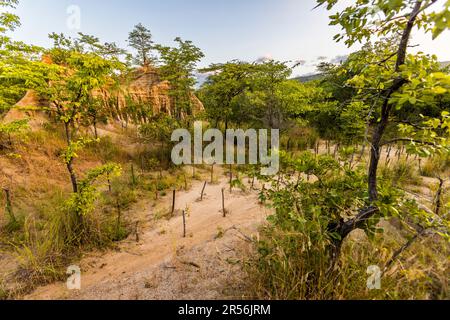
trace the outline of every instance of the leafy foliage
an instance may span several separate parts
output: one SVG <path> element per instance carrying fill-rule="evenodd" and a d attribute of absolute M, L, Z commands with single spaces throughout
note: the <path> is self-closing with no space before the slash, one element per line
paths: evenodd
<path fill-rule="evenodd" d="M 129 41 L 129 45 L 137 51 L 137 55 L 134 60 L 139 65 L 147 66 L 153 60 L 150 53 L 153 48 L 153 44 L 151 32 L 145 26 L 140 23 L 134 27 L 133 31 L 130 31 L 128 41 Z"/>
<path fill-rule="evenodd" d="M 86 178 L 79 182 L 79 192 L 75 194 L 67 201 L 65 205 L 69 211 L 74 211 L 77 215 L 86 216 L 94 210 L 95 206 L 95 201 L 98 197 L 99 193 L 95 184 L 102 180 L 106 181 L 107 178 L 110 179 L 120 175 L 121 173 L 121 167 L 116 164 L 106 164 L 106 165 L 99 167 L 88 172 Z"/>
<path fill-rule="evenodd" d="M 174 40 L 177 43 L 178 47 L 171 47 L 159 45 L 154 47 L 159 51 L 161 64 L 160 71 L 162 78 L 170 82 L 170 89 L 169 94 L 175 107 L 174 116 L 176 119 L 181 120 L 183 114 L 191 115 L 193 114 L 192 105 L 192 87 L 196 84 L 196 80 L 193 74 L 195 70 L 196 65 L 204 56 L 203 52 L 190 41 L 185 41 L 178 37 Z"/>

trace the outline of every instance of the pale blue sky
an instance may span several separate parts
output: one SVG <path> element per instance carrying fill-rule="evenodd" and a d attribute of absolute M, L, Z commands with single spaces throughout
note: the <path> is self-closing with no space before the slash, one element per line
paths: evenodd
<path fill-rule="evenodd" d="M 326 57 L 329 61 L 338 56 L 345 55 L 354 50 L 348 49 L 341 43 L 337 45 L 332 39 L 337 29 L 328 26 L 328 13 L 323 8 L 312 10 L 315 5 L 315 0 L 127 0 L 21 0 L 17 10 L 22 22 L 22 27 L 15 32 L 14 38 L 43 46 L 50 45 L 47 34 L 53 32 L 64 33 L 72 35 L 79 31 L 100 37 L 102 41 L 116 42 L 125 48 L 128 33 L 136 23 L 142 22 L 152 31 L 155 43 L 170 44 L 175 37 L 179 36 L 186 40 L 191 40 L 202 49 L 206 56 L 201 63 L 202 67 L 214 62 L 223 62 L 234 59 L 251 61 L 266 56 L 279 60 L 305 60 L 308 64 L 296 70 L 296 74 L 304 74 L 314 71 L 314 66 L 318 61 L 318 57 Z M 450 31 L 434 42 L 421 35 L 416 36 L 417 42 L 423 42 L 423 51 L 435 54 L 443 61 L 450 60 Z M 72 5 L 77 5 L 81 10 L 81 30 L 72 31 L 67 26 L 67 8 Z"/>

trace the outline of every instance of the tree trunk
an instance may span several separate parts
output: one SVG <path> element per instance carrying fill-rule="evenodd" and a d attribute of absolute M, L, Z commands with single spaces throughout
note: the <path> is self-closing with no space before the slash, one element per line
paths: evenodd
<path fill-rule="evenodd" d="M 93 125 L 94 129 L 95 139 L 98 139 L 98 135 L 97 124 L 96 117 L 94 117 L 93 121 Z"/>
<path fill-rule="evenodd" d="M 73 160 L 70 160 L 66 165 L 69 173 L 73 190 L 74 193 L 78 193 L 78 187 L 77 180 L 75 172 L 73 168 Z"/>
<path fill-rule="evenodd" d="M 71 158 L 66 164 L 67 169 L 69 173 L 71 181 L 73 192 L 76 193 L 78 192 L 78 188 L 77 179 L 75 172 L 73 168 L 73 159 Z M 72 142 L 71 138 L 70 129 L 70 123 L 68 122 L 64 122 L 66 138 L 67 145 L 70 146 Z"/>
<path fill-rule="evenodd" d="M 346 237 L 354 230 L 364 227 L 366 221 L 379 212 L 379 209 L 373 205 L 378 199 L 377 180 L 377 175 L 380 158 L 380 151 L 382 144 L 382 139 L 387 127 L 389 123 L 389 117 L 393 106 L 390 102 L 391 96 L 407 83 L 407 79 L 398 76 L 394 81 L 391 87 L 386 90 L 383 96 L 383 102 L 381 110 L 381 118 L 373 134 L 372 139 L 370 162 L 368 172 L 368 186 L 370 206 L 361 210 L 356 217 L 347 221 L 342 220 L 329 225 L 328 230 L 332 233 L 336 232 L 340 235 L 339 239 L 335 240 L 331 247 L 331 270 L 337 262 L 341 250 L 342 244 Z M 405 64 L 408 45 L 415 22 L 422 9 L 423 1 L 417 1 L 413 10 L 409 16 L 409 20 L 403 33 L 397 53 L 397 60 L 395 70 L 398 74 L 400 70 L 401 66 Z"/>
<path fill-rule="evenodd" d="M 388 120 L 389 114 L 388 108 L 386 108 L 383 113 L 381 121 L 375 130 L 372 140 L 371 155 L 368 175 L 368 179 L 369 201 L 372 203 L 378 199 L 377 180 L 377 174 L 380 158 L 380 148 L 381 140 L 388 124 Z"/>
<path fill-rule="evenodd" d="M 17 222 L 17 221 L 13 212 L 11 200 L 10 190 L 6 188 L 3 189 L 3 190 L 5 194 L 6 204 L 6 211 L 10 217 L 12 223 L 13 221 L 13 223 Z"/>

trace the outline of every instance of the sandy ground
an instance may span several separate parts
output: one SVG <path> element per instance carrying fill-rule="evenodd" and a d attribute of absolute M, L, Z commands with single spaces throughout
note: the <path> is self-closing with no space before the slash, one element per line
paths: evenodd
<path fill-rule="evenodd" d="M 136 243 L 135 235 L 120 245 L 117 251 L 104 253 L 90 254 L 79 263 L 82 271 L 81 290 L 69 291 L 65 283 L 57 283 L 39 288 L 24 299 L 128 299 L 223 299 L 242 298 L 245 273 L 242 269 L 242 259 L 252 253 L 249 238 L 258 236 L 258 228 L 265 220 L 270 211 L 258 203 L 256 192 L 246 193 L 236 190 L 230 195 L 225 177 L 219 184 L 207 186 L 204 201 L 199 201 L 201 190 L 204 184 L 197 182 L 190 191 L 178 193 L 176 204 L 177 213 L 171 220 L 161 219 L 149 223 L 141 229 L 140 242 Z M 162 206 L 143 208 L 143 212 L 148 212 L 149 219 L 164 208 L 169 208 L 171 199 L 167 196 Z M 222 188 L 226 189 L 225 195 L 228 214 L 224 219 L 221 209 Z M 181 213 L 186 208 L 188 212 L 187 221 L 187 237 L 183 239 L 183 221 Z"/>
<path fill-rule="evenodd" d="M 69 291 L 64 283 L 57 283 L 39 288 L 29 295 L 19 298 L 30 299 L 201 299 L 240 299 L 245 291 L 245 273 L 242 269 L 243 261 L 253 254 L 248 238 L 258 237 L 258 228 L 265 220 L 270 210 L 258 204 L 257 193 L 253 192 L 247 194 L 235 189 L 231 195 L 228 190 L 227 180 L 224 176 L 220 183 L 213 185 L 208 184 L 204 200 L 200 203 L 199 199 L 203 183 L 199 182 L 195 183 L 190 191 L 177 193 L 176 214 L 172 219 L 154 219 L 163 212 L 167 213 L 171 205 L 171 194 L 155 207 L 152 201 L 141 201 L 133 210 L 135 215 L 140 222 L 140 242 L 136 243 L 134 235 L 120 244 L 117 250 L 104 253 L 91 253 L 86 255 L 79 264 L 82 271 L 82 287 L 80 291 Z M 226 206 L 229 213 L 224 219 L 221 210 L 221 191 L 224 187 L 226 191 Z M 185 208 L 188 212 L 187 223 L 187 237 L 183 239 L 183 225 L 181 213 Z M 428 187 L 422 186 L 417 191 L 431 203 L 432 195 Z M 433 179 L 422 178 L 425 185 L 434 184 Z M 387 152 L 383 150 L 383 164 L 386 160 Z M 396 162 L 395 151 L 390 155 Z M 410 161 L 419 163 L 413 157 Z M 326 149 L 322 148 L 321 153 L 325 153 Z"/>

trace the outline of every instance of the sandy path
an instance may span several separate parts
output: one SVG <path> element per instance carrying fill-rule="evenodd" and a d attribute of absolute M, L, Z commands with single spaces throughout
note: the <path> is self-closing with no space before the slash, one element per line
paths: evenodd
<path fill-rule="evenodd" d="M 39 288 L 24 299 L 200 299 L 235 298 L 239 296 L 240 287 L 243 283 L 244 273 L 240 262 L 251 249 L 246 236 L 255 236 L 259 225 L 264 222 L 270 210 L 258 204 L 256 191 L 246 194 L 237 190 L 230 194 L 224 178 L 219 184 L 207 186 L 205 199 L 200 203 L 199 199 L 202 187 L 202 183 L 195 183 L 192 189 L 187 192 L 178 192 L 176 206 L 178 214 L 170 220 L 160 220 L 152 222 L 142 232 L 139 243 L 129 240 L 121 244 L 118 251 L 94 255 L 84 258 L 80 264 L 82 271 L 82 289 L 78 291 L 68 291 L 64 282 Z M 188 208 L 187 227 L 187 238 L 182 237 L 182 217 L 179 211 Z M 221 212 L 221 189 L 226 188 L 226 207 L 229 212 L 225 219 Z M 145 212 L 154 213 L 161 209 L 170 207 L 170 200 L 167 196 L 163 204 L 154 208 L 148 207 Z"/>

